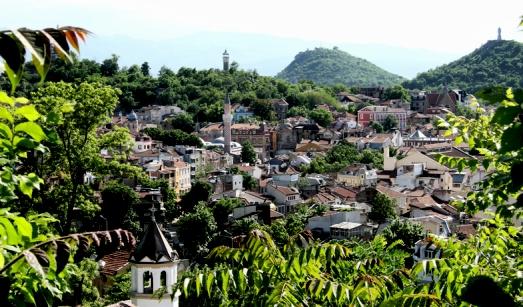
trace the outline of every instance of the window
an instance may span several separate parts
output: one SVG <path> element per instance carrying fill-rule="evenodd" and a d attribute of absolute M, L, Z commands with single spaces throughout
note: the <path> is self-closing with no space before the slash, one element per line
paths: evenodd
<path fill-rule="evenodd" d="M 433 251 L 431 250 L 425 250 L 425 258 L 428 259 L 432 259 L 433 257 Z"/>
<path fill-rule="evenodd" d="M 143 273 L 143 293 L 149 294 L 153 293 L 153 277 L 151 272 L 149 271 L 147 271 Z"/>
<path fill-rule="evenodd" d="M 167 275 L 166 277 L 166 271 L 162 271 L 160 277 L 160 286 L 162 287 L 166 287 L 167 280 L 166 279 Z"/>

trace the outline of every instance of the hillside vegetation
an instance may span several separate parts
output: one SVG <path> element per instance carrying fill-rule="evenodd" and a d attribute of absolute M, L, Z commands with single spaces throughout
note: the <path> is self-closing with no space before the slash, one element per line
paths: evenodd
<path fill-rule="evenodd" d="M 301 80 L 310 80 L 320 84 L 336 84 L 340 83 L 349 86 L 391 86 L 400 83 L 405 80 L 403 77 L 388 72 L 368 61 L 351 55 L 335 47 L 333 49 L 317 48 L 298 53 L 293 61 L 282 71 L 276 76 L 289 81 L 295 83 Z"/>
<path fill-rule="evenodd" d="M 485 44 L 471 53 L 455 61 L 420 74 L 415 78 L 409 81 L 404 82 L 404 86 L 411 89 L 424 89 L 437 88 L 446 82 L 449 86 L 459 88 L 474 92 L 481 88 L 496 85 L 506 87 L 523 87 L 523 44 L 515 41 L 502 40 L 500 41 L 489 41 Z"/>

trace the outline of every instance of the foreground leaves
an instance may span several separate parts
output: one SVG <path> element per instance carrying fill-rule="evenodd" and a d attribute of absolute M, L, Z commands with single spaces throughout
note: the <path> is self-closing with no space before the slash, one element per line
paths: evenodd
<path fill-rule="evenodd" d="M 70 51 L 71 46 L 79 53 L 79 40 L 85 41 L 86 37 L 90 32 L 82 28 L 67 26 L 58 28 L 48 28 L 40 30 L 34 30 L 26 28 L 15 29 L 0 31 L 0 56 L 5 62 L 5 69 L 12 86 L 12 94 L 20 81 L 23 73 L 24 61 L 27 52 L 31 55 L 34 66 L 42 81 L 45 79 L 50 66 L 52 54 L 55 54 L 67 61 L 71 62 Z"/>

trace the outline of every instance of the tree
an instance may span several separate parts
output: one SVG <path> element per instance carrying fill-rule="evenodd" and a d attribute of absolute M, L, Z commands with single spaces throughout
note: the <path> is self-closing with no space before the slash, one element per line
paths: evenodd
<path fill-rule="evenodd" d="M 384 127 L 378 122 L 373 122 L 369 125 L 377 132 L 375 133 L 382 133 L 384 131 Z"/>
<path fill-rule="evenodd" d="M 300 116 L 305 117 L 309 117 L 309 111 L 306 107 L 302 106 L 294 106 L 290 108 L 287 114 L 290 117 Z"/>
<path fill-rule="evenodd" d="M 119 57 L 117 55 L 113 54 L 112 54 L 111 58 L 104 60 L 102 64 L 101 65 L 101 72 L 103 76 L 107 76 L 110 77 L 115 76 L 119 69 L 118 61 Z"/>
<path fill-rule="evenodd" d="M 212 264 L 205 267 L 195 267 L 183 273 L 180 280 L 172 290 L 182 292 L 182 302 L 192 305 L 217 305 L 225 303 L 232 305 L 249 305 L 256 301 L 260 305 L 308 306 L 313 305 L 376 305 L 392 296 L 397 290 L 413 285 L 401 270 L 386 266 L 380 259 L 396 255 L 400 258 L 406 257 L 404 253 L 397 254 L 393 249 L 385 246 L 383 239 L 378 239 L 366 248 L 364 257 L 354 253 L 349 247 L 339 243 L 321 243 L 308 240 L 306 236 L 298 235 L 282 248 L 278 247 L 267 232 L 255 229 L 249 233 L 239 247 L 234 248 L 222 246 L 213 249 L 208 258 Z"/>
<path fill-rule="evenodd" d="M 508 88 L 505 100 L 498 102 L 499 106 L 493 114 L 486 112 L 484 108 L 477 107 L 478 117 L 473 119 L 449 114 L 445 120 L 439 119 L 438 127 L 446 129 L 444 136 L 454 136 L 456 144 L 467 143 L 470 149 L 479 153 L 483 159 L 458 158 L 439 155 L 438 160 L 443 164 L 448 165 L 461 171 L 466 168 L 473 172 L 481 168 L 485 170 L 496 170 L 480 183 L 473 193 L 469 193 L 465 201 L 455 201 L 454 205 L 470 214 L 491 208 L 504 217 L 509 218 L 523 214 L 523 195 L 522 191 L 523 185 L 523 116 L 521 110 L 523 99 L 513 95 L 512 91 Z M 511 203 L 508 199 L 515 199 L 517 203 Z"/>
<path fill-rule="evenodd" d="M 267 120 L 270 121 L 275 120 L 276 116 L 271 103 L 267 100 L 257 99 L 250 106 L 254 114 L 255 115 L 259 117 L 263 120 Z"/>
<path fill-rule="evenodd" d="M 442 250 L 442 258 L 430 260 L 430 269 L 427 261 L 420 261 L 412 269 L 411 276 L 432 274 L 431 281 L 414 288 L 408 288 L 395 294 L 389 303 L 397 305 L 415 298 L 428 297 L 439 300 L 441 305 L 457 306 L 466 304 L 464 302 L 485 306 L 502 304 L 504 306 L 516 306 L 515 302 L 520 300 L 522 288 L 520 274 L 517 263 L 521 262 L 521 235 L 518 229 L 512 226 L 507 226 L 501 217 L 497 216 L 480 225 L 475 236 L 463 241 L 453 238 L 446 240 L 441 240 L 437 238 L 430 238 L 432 244 Z"/>
<path fill-rule="evenodd" d="M 225 229 L 225 225 L 229 222 L 229 214 L 231 214 L 234 208 L 241 206 L 241 200 L 238 198 L 222 198 L 217 201 L 212 203 L 210 207 L 212 208 L 214 218 L 216 222 L 218 229 L 222 230 Z"/>
<path fill-rule="evenodd" d="M 400 85 L 394 85 L 394 86 L 386 88 L 384 92 L 384 99 L 388 100 L 395 99 L 400 99 L 403 101 L 410 101 L 411 99 L 410 95 L 408 90 L 404 88 Z"/>
<path fill-rule="evenodd" d="M 247 141 L 242 144 L 242 148 L 241 153 L 242 162 L 251 164 L 255 164 L 257 159 L 257 154 L 252 145 L 249 141 Z"/>
<path fill-rule="evenodd" d="M 184 256 L 190 258 L 202 256 L 208 253 L 207 246 L 216 235 L 218 228 L 216 221 L 211 210 L 204 201 L 202 201 L 197 204 L 192 212 L 184 213 L 179 219 L 177 223 L 178 234 L 184 245 Z"/>
<path fill-rule="evenodd" d="M 75 266 L 71 266 L 70 264 L 81 260 L 90 255 L 89 249 L 94 248 L 100 257 L 119 248 L 121 245 L 131 247 L 135 245 L 136 241 L 132 233 L 120 229 L 115 230 L 72 234 L 60 237 L 54 235 L 51 224 L 58 221 L 48 214 L 28 215 L 27 219 L 5 209 L 0 209 L 0 232 L 5 234 L 0 237 L 0 302 L 1 306 L 22 305 L 48 305 L 56 298 L 70 291 L 75 282 L 70 278 L 73 274 L 78 276 Z"/>
<path fill-rule="evenodd" d="M 140 68 L 141 72 L 142 72 L 143 76 L 150 76 L 150 67 L 148 62 L 147 61 L 143 63 L 142 64 Z"/>
<path fill-rule="evenodd" d="M 396 240 L 400 240 L 404 243 L 405 251 L 410 252 L 414 246 L 416 242 L 424 237 L 424 232 L 422 227 L 418 224 L 412 223 L 407 220 L 394 219 L 388 226 L 384 229 L 382 234 L 389 243 L 395 242 Z"/>
<path fill-rule="evenodd" d="M 59 170 L 53 167 L 47 170 L 51 173 L 61 171 L 66 174 L 66 180 L 71 183 L 68 199 L 66 201 L 66 211 L 63 216 L 63 233 L 70 233 L 73 219 L 73 210 L 76 204 L 79 187 L 84 184 L 84 176 L 86 172 L 94 170 L 101 164 L 99 140 L 96 133 L 96 129 L 108 120 L 117 103 L 117 91 L 109 87 L 98 84 L 83 83 L 76 85 L 61 82 L 59 83 L 51 83 L 38 90 L 34 95 L 36 108 L 47 117 L 45 127 L 53 132 L 53 138 L 48 145 L 51 149 L 50 155 L 45 157 L 44 166 L 50 161 L 62 166 Z"/>
<path fill-rule="evenodd" d="M 152 138 L 152 139 L 162 141 L 166 145 L 172 146 L 179 145 L 186 145 L 191 146 L 202 147 L 203 144 L 199 137 L 195 135 L 187 133 L 181 130 L 173 129 L 175 130 L 164 130 L 156 128 L 146 128 L 141 131 L 146 134 Z"/>
<path fill-rule="evenodd" d="M 309 113 L 309 117 L 322 127 L 329 127 L 333 121 L 334 119 L 332 115 L 329 111 L 322 109 L 314 109 Z"/>
<path fill-rule="evenodd" d="M 383 155 L 380 151 L 372 149 L 364 149 L 361 153 L 361 158 L 359 162 L 361 163 L 368 164 L 372 164 L 372 166 L 382 170 L 383 166 L 383 163 L 384 159 Z"/>
<path fill-rule="evenodd" d="M 253 190 L 257 187 L 258 183 L 256 179 L 252 176 L 244 172 L 242 172 L 243 182 L 243 188 L 247 190 Z"/>
<path fill-rule="evenodd" d="M 369 213 L 368 218 L 379 224 L 383 223 L 389 219 L 396 216 L 395 209 L 396 204 L 394 200 L 381 193 L 377 193 L 371 203 L 372 207 Z"/>
<path fill-rule="evenodd" d="M 396 118 L 390 115 L 388 115 L 385 119 L 383 123 L 383 130 L 387 132 L 389 132 L 394 129 L 398 127 L 398 122 Z"/>
<path fill-rule="evenodd" d="M 178 114 L 173 117 L 166 120 L 166 124 L 170 129 L 174 129 L 184 131 L 182 132 L 190 133 L 194 131 L 194 122 L 192 118 L 189 114 L 185 113 L 180 113 L 182 114 Z"/>
<path fill-rule="evenodd" d="M 138 194 L 131 188 L 125 185 L 114 182 L 109 182 L 101 193 L 103 203 L 101 212 L 108 224 L 110 229 L 115 228 L 123 228 L 128 229 L 136 233 L 140 230 L 138 208 L 140 201 Z"/>
<path fill-rule="evenodd" d="M 210 198 L 213 189 L 210 183 L 203 181 L 198 181 L 193 184 L 188 192 L 182 196 L 179 204 L 183 212 L 190 212 L 194 210 L 196 205 L 200 202 L 207 202 Z"/>

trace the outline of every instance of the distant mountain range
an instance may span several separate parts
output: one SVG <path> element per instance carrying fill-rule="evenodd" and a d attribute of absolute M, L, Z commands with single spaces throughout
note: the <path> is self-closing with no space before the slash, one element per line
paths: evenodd
<path fill-rule="evenodd" d="M 377 44 L 357 44 L 349 43 L 335 44 L 327 42 L 302 40 L 293 38 L 285 38 L 260 34 L 209 32 L 203 32 L 172 39 L 164 39 L 160 41 L 137 39 L 128 37 L 95 35 L 88 38 L 87 43 L 83 45 L 81 57 L 102 61 L 113 54 L 120 55 L 120 66 L 129 66 L 133 64 L 140 64 L 146 61 L 150 64 L 153 73 L 157 73 L 160 67 L 164 65 L 175 70 L 181 67 L 193 67 L 198 69 L 221 68 L 221 55 L 226 48 L 229 52 L 232 60 L 238 62 L 241 69 L 256 69 L 261 75 L 274 76 L 290 63 L 298 52 L 317 47 L 324 47 L 331 48 L 336 46 L 352 55 L 363 58 L 390 72 L 409 78 L 413 77 L 418 73 L 449 62 L 459 57 L 460 53 L 449 53 L 419 49 L 406 48 Z"/>
<path fill-rule="evenodd" d="M 523 88 L 523 44 L 515 41 L 507 40 L 491 40 L 486 43 L 471 53 L 462 57 L 457 60 L 447 64 L 417 75 L 414 79 L 404 82 L 405 87 L 413 89 L 423 89 L 438 88 L 445 84 L 454 87 L 474 92 L 483 87 L 497 85 L 507 87 L 516 87 Z"/>
<path fill-rule="evenodd" d="M 387 71 L 364 59 L 353 56 L 346 52 L 334 47 L 333 49 L 317 48 L 298 53 L 290 64 L 276 76 L 295 83 L 301 80 L 311 80 L 319 84 L 333 85 L 338 83 L 350 86 L 390 86 L 399 84 L 406 79 Z"/>

